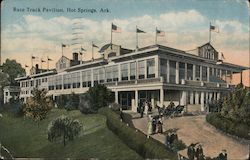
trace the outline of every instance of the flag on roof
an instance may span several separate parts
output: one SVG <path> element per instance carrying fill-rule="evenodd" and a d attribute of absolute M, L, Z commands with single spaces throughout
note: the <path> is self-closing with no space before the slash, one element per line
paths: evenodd
<path fill-rule="evenodd" d="M 42 63 L 45 62 L 42 58 L 41 61 Z"/>
<path fill-rule="evenodd" d="M 37 57 L 33 56 L 30 58 L 34 59 Z"/>
<path fill-rule="evenodd" d="M 93 43 L 92 46 L 92 47 L 99 48 L 98 46 Z"/>
<path fill-rule="evenodd" d="M 62 44 L 62 47 L 66 47 L 66 44 Z"/>
<path fill-rule="evenodd" d="M 146 32 L 137 28 L 136 27 L 136 32 L 139 33 L 146 33 Z"/>
<path fill-rule="evenodd" d="M 53 60 L 48 57 L 47 59 L 48 61 L 52 61 Z"/>
<path fill-rule="evenodd" d="M 210 25 L 210 31 L 213 31 L 219 33 L 219 28 L 213 25 Z"/>
<path fill-rule="evenodd" d="M 165 32 L 160 30 L 156 29 L 156 32 L 157 36 L 165 36 Z"/>
<path fill-rule="evenodd" d="M 121 33 L 121 28 L 116 25 L 112 23 L 112 32 Z"/>
<path fill-rule="evenodd" d="M 25 64 L 25 68 L 29 67 L 29 66 Z"/>
<path fill-rule="evenodd" d="M 81 47 L 81 51 L 87 51 L 85 49 Z"/>

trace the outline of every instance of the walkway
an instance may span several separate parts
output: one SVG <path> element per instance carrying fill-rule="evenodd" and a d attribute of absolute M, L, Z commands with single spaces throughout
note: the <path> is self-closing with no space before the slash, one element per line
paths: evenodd
<path fill-rule="evenodd" d="M 249 150 L 248 146 L 246 142 L 240 142 L 222 133 L 206 122 L 205 115 L 201 115 L 197 116 L 176 117 L 172 119 L 164 119 L 164 127 L 165 131 L 168 130 L 173 129 L 177 130 L 177 134 L 179 138 L 187 145 L 199 142 L 203 147 L 204 153 L 206 156 L 215 157 L 222 151 L 220 150 L 226 149 L 228 154 L 228 159 L 238 160 L 239 159 L 246 159 L 248 154 Z M 148 119 L 147 117 L 139 118 L 139 114 L 135 113 L 130 113 L 134 119 L 132 121 L 135 127 L 140 130 L 146 134 L 147 130 L 146 126 Z M 152 136 L 154 138 L 164 143 L 165 139 L 164 135 L 157 134 Z M 186 149 L 179 152 L 183 155 L 186 156 Z"/>

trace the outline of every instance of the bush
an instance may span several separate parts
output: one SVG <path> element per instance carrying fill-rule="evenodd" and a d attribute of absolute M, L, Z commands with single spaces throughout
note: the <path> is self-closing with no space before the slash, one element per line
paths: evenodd
<path fill-rule="evenodd" d="M 120 121 L 120 119 L 119 115 L 112 111 L 111 109 L 107 108 L 103 108 L 99 109 L 99 112 L 107 117 L 107 124 L 108 128 L 112 131 L 128 146 L 135 151 L 144 158 L 156 158 L 161 159 L 166 158 L 173 159 L 177 159 L 177 154 L 167 149 L 165 145 L 160 142 L 156 140 L 151 138 L 147 139 L 145 134 L 144 134 L 129 127 L 125 124 Z"/>
<path fill-rule="evenodd" d="M 2 109 L 0 110 L 8 112 L 15 116 L 20 117 L 18 116 L 23 116 L 24 114 L 23 109 L 24 105 L 20 99 L 18 99 L 14 100 L 13 98 L 9 100 L 11 101 L 3 105 L 4 106 L 0 108 Z"/>
<path fill-rule="evenodd" d="M 222 116 L 218 113 L 211 113 L 206 116 L 206 121 L 217 128 L 224 132 L 237 136 L 241 138 L 250 139 L 250 135 L 249 134 L 250 128 L 247 124 L 236 122 L 232 120 L 226 118 Z"/>
<path fill-rule="evenodd" d="M 68 101 L 65 106 L 65 108 L 67 111 L 74 110 L 78 109 L 79 103 L 79 95 L 78 95 L 74 93 L 73 93 L 69 95 L 69 97 Z"/>
<path fill-rule="evenodd" d="M 95 113 L 95 111 L 91 109 L 91 107 L 89 99 L 87 94 L 82 94 L 84 95 L 80 95 L 79 100 L 79 105 L 78 107 L 80 111 L 84 114 L 90 114 Z"/>
<path fill-rule="evenodd" d="M 69 140 L 69 141 L 74 139 L 75 136 L 79 135 L 80 131 L 81 131 L 82 127 L 81 123 L 77 120 L 74 120 L 70 118 L 63 115 L 57 118 L 49 124 L 48 129 L 48 139 L 50 142 L 54 142 L 58 140 L 58 138 L 63 140 L 64 147 L 66 145 L 66 141 Z"/>

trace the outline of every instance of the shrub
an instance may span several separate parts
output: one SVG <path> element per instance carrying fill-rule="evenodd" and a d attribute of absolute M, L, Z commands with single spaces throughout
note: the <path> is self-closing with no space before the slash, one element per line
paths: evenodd
<path fill-rule="evenodd" d="M 177 159 L 177 154 L 167 149 L 165 145 L 156 140 L 151 138 L 147 139 L 145 134 L 144 134 L 129 127 L 125 124 L 120 121 L 120 119 L 119 115 L 112 111 L 111 109 L 107 108 L 102 108 L 98 110 L 100 111 L 99 112 L 107 117 L 107 124 L 108 128 L 112 131 L 128 146 L 135 151 L 144 158 L 156 158 L 161 159 L 166 158 L 173 159 Z"/>
<path fill-rule="evenodd" d="M 16 99 L 16 100 L 12 98 L 9 100 L 11 101 L 3 105 L 3 107 L 1 107 L 2 110 L 10 113 L 15 116 L 20 117 L 18 116 L 23 116 L 24 113 L 23 110 L 24 105 L 20 99 Z"/>
<path fill-rule="evenodd" d="M 75 136 L 79 135 L 80 131 L 82 130 L 82 126 L 80 122 L 78 120 L 74 120 L 68 117 L 64 116 L 60 116 L 50 123 L 48 127 L 48 139 L 50 142 L 54 142 L 58 140 L 58 138 L 63 140 L 64 147 L 66 145 L 66 141 L 69 140 L 69 141 L 74 139 Z"/>
<path fill-rule="evenodd" d="M 82 97 L 81 95 L 80 101 L 79 108 L 82 113 L 97 113 L 99 108 L 101 108 L 107 106 L 114 101 L 114 95 L 106 86 L 102 85 L 97 85 L 93 87 L 91 87 Z"/>
<path fill-rule="evenodd" d="M 23 109 L 25 116 L 30 117 L 35 121 L 40 121 L 46 118 L 47 113 L 51 110 L 53 106 L 53 102 L 52 102 L 51 98 L 46 96 L 47 92 L 46 90 L 42 89 L 43 90 L 35 89 L 33 91 L 33 97 L 28 98 L 27 102 L 24 106 L 24 109 Z"/>
<path fill-rule="evenodd" d="M 78 109 L 79 103 L 79 95 L 78 95 L 74 93 L 73 93 L 69 95 L 69 97 L 68 101 L 65 106 L 65 108 L 67 111 L 74 110 Z"/>
<path fill-rule="evenodd" d="M 218 113 L 211 113 L 206 116 L 206 121 L 217 128 L 224 132 L 237 136 L 241 138 L 250 139 L 250 135 L 249 134 L 250 127 L 246 124 L 237 122 L 233 120 L 231 120 L 222 116 Z"/>

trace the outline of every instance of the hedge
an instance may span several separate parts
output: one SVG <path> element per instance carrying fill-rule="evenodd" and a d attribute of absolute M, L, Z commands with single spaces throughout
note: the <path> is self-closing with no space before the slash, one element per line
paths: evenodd
<path fill-rule="evenodd" d="M 250 140 L 250 134 L 249 136 L 250 126 L 247 125 L 242 123 L 236 122 L 232 120 L 226 118 L 222 116 L 218 113 L 211 113 L 206 116 L 206 121 L 218 129 L 222 131 L 238 137 L 243 138 Z"/>
<path fill-rule="evenodd" d="M 174 152 L 167 149 L 165 145 L 158 141 L 154 139 L 150 138 L 148 139 L 144 133 L 137 131 L 132 128 L 128 127 L 126 124 L 121 122 L 120 119 L 119 115 L 115 113 L 115 112 L 108 108 L 101 108 L 100 110 L 99 108 L 99 113 L 104 115 L 107 117 L 107 121 L 106 121 L 108 128 L 112 131 L 128 146 L 135 151 L 144 158 L 148 158 L 153 159 L 151 158 L 158 159 L 177 159 L 177 153 Z"/>

